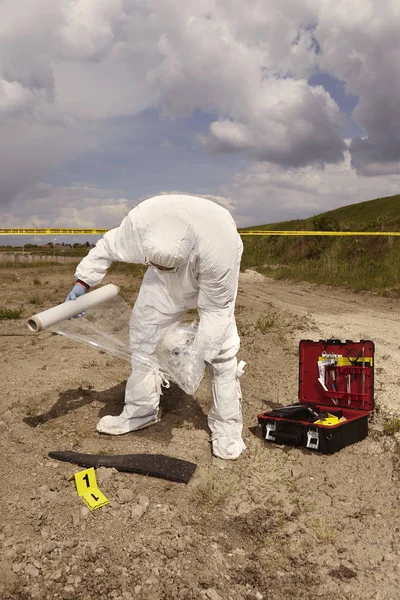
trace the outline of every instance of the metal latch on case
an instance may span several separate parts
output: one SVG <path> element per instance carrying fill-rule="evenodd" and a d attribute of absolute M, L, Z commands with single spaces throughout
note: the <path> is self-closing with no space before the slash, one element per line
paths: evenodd
<path fill-rule="evenodd" d="M 270 433 L 276 431 L 276 423 L 274 422 L 271 423 L 268 423 L 266 426 L 265 440 L 274 441 L 275 441 L 275 436 Z"/>
<path fill-rule="evenodd" d="M 319 432 L 316 430 L 309 429 L 307 432 L 307 442 L 306 447 L 310 449 L 318 449 L 319 445 Z"/>

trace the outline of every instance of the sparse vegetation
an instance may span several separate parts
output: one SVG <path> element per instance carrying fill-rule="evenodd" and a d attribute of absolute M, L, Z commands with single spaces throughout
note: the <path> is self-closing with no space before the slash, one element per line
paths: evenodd
<path fill-rule="evenodd" d="M 384 433 L 389 436 L 396 434 L 396 433 L 400 432 L 400 418 L 394 418 L 389 420 L 384 423 Z"/>
<path fill-rule="evenodd" d="M 114 262 L 111 266 L 108 271 L 109 274 L 117 273 L 120 274 L 128 274 L 133 276 L 131 277 L 142 277 L 146 271 L 147 267 L 143 265 L 118 262 Z"/>
<path fill-rule="evenodd" d="M 263 336 L 273 331 L 280 331 L 282 340 L 286 334 L 298 331 L 304 331 L 313 327 L 315 323 L 310 314 L 306 314 L 301 317 L 296 316 L 286 311 L 275 310 L 270 303 L 266 303 L 271 312 L 261 315 L 253 321 L 239 317 L 236 320 L 239 336 L 244 337 L 254 335 L 258 330 Z"/>
<path fill-rule="evenodd" d="M 272 327 L 276 326 L 278 319 L 278 312 L 276 311 L 259 317 L 254 327 L 263 334 L 265 334 L 270 331 Z"/>
<path fill-rule="evenodd" d="M 42 300 L 38 297 L 33 297 L 29 299 L 29 303 L 35 305 L 40 305 L 42 304 Z"/>
<path fill-rule="evenodd" d="M 336 535 L 336 531 L 334 527 L 333 527 L 323 519 L 318 519 L 314 518 L 311 522 L 312 532 L 313 537 L 319 542 L 323 544 L 329 544 L 335 539 Z"/>
<path fill-rule="evenodd" d="M 23 269 L 30 270 L 36 268 L 41 268 L 45 265 L 46 269 L 49 267 L 60 267 L 60 263 L 53 261 L 46 261 L 45 263 L 41 261 L 31 262 L 22 262 L 0 261 L 0 269 Z M 68 265 L 70 269 L 73 269 L 74 262 L 72 262 Z"/>
<path fill-rule="evenodd" d="M 16 309 L 0 308 L 0 320 L 15 319 L 19 319 L 21 315 L 22 311 L 22 308 Z"/>
<path fill-rule="evenodd" d="M 208 504 L 216 506 L 223 505 L 232 491 L 232 486 L 224 484 L 216 480 L 212 474 L 201 481 L 194 492 L 193 500 L 199 502 L 202 504 Z"/>

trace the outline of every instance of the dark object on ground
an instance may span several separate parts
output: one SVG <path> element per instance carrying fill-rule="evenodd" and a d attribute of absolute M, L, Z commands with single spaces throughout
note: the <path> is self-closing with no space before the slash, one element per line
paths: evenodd
<path fill-rule="evenodd" d="M 196 464 L 183 460 L 158 454 L 139 454 L 117 455 L 96 455 L 79 453 L 71 451 L 55 451 L 49 453 L 49 457 L 87 467 L 105 467 L 114 468 L 120 471 L 131 472 L 165 479 L 177 482 L 188 483 L 197 466 Z"/>

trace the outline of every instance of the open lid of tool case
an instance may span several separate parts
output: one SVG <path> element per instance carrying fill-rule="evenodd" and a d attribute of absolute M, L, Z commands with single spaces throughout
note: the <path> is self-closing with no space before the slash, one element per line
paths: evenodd
<path fill-rule="evenodd" d="M 304 404 L 321 405 L 328 407 L 338 407 L 369 412 L 374 410 L 374 343 L 369 340 L 362 340 L 356 343 L 350 340 L 342 341 L 334 339 L 316 341 L 308 340 L 301 340 L 299 346 L 299 401 Z"/>

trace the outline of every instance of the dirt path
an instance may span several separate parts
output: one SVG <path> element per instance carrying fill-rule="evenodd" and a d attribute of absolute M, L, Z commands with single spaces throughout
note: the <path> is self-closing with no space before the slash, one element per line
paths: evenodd
<path fill-rule="evenodd" d="M 207 380 L 193 399 L 173 386 L 162 396 L 163 420 L 153 428 L 114 439 L 94 433 L 99 416 L 120 413 L 129 368 L 122 361 L 48 333 L 34 335 L 26 331 L 24 321 L 0 321 L 0 347 L 2 386 L 0 405 L 1 490 L 0 495 L 0 598 L 7 599 L 134 600 L 277 600 L 300 599 L 396 600 L 400 599 L 399 436 L 383 435 L 383 419 L 400 414 L 397 390 L 400 340 L 399 301 L 365 295 L 352 295 L 339 290 L 266 280 L 251 272 L 241 277 L 237 314 L 242 340 L 240 358 L 248 362 L 243 382 L 246 453 L 236 462 L 221 461 L 211 456 L 206 420 L 209 401 Z M 287 404 L 297 400 L 298 343 L 301 338 L 318 338 L 373 339 L 376 345 L 376 397 L 378 410 L 367 439 L 330 456 L 283 446 L 267 445 L 260 437 L 256 415 L 274 403 Z M 188 486 L 100 468 L 97 472 L 99 486 L 111 504 L 90 514 L 67 478 L 79 468 L 47 459 L 47 452 L 58 449 L 121 454 L 140 452 L 164 453 L 196 462 L 198 467 Z M 46 269 L 0 271 L 2 306 L 23 308 L 23 318 L 63 300 L 70 286 L 71 272 L 66 266 Z M 108 280 L 121 285 L 124 298 L 132 300 L 140 282 L 120 274 Z"/>

